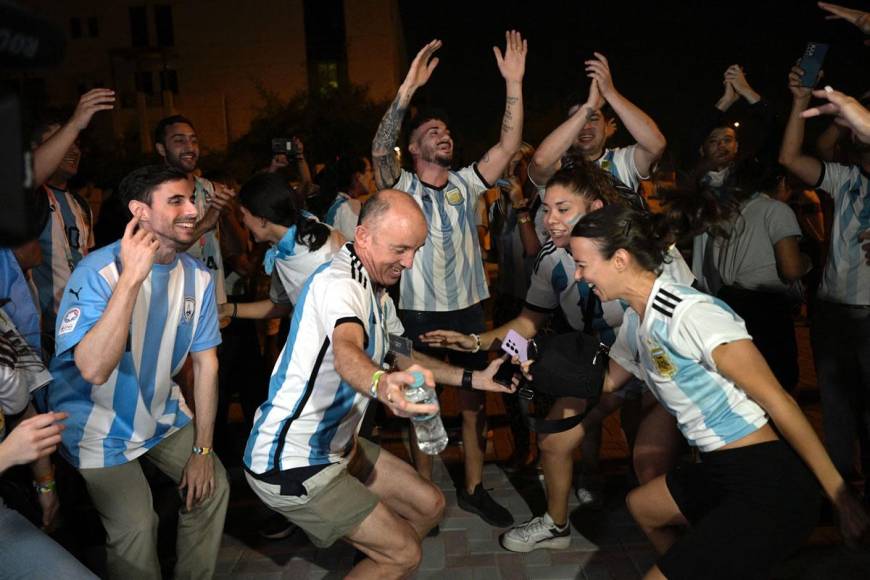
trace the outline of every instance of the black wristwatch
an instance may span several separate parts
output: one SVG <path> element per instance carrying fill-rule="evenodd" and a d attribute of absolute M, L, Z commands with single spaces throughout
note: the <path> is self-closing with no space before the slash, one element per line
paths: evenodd
<path fill-rule="evenodd" d="M 469 390 L 473 390 L 472 381 L 473 371 L 470 369 L 464 369 L 463 372 L 461 387 Z"/>

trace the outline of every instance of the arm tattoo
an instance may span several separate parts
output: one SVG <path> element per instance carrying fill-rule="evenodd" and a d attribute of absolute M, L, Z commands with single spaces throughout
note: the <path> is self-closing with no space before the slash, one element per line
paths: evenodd
<path fill-rule="evenodd" d="M 400 106 L 400 96 L 397 96 L 382 119 L 372 143 L 372 154 L 376 179 L 378 187 L 388 187 L 395 183 L 399 175 L 400 166 L 393 150 L 398 139 L 402 121 L 405 113 L 405 107 Z"/>

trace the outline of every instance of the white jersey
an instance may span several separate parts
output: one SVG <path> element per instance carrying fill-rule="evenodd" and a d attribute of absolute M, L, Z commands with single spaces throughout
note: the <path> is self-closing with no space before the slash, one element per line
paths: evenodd
<path fill-rule="evenodd" d="M 352 244 L 347 244 L 327 263 L 318 268 L 304 286 L 295 307 L 289 336 L 271 376 L 268 399 L 257 411 L 244 454 L 245 467 L 254 475 L 269 475 L 295 468 L 337 462 L 349 452 L 370 399 L 346 383 L 336 371 L 332 340 L 334 328 L 343 323 L 360 324 L 365 331 L 365 351 L 374 363 L 380 367 L 389 348 L 389 333 L 401 335 L 404 330 L 397 317 L 393 302 L 384 290 L 377 291 L 354 251 Z"/>
<path fill-rule="evenodd" d="M 43 256 L 43 261 L 32 269 L 33 280 L 37 287 L 43 323 L 43 331 L 50 336 L 63 294 L 64 289 L 74 268 L 94 245 L 93 228 L 93 219 L 89 208 L 83 207 L 72 193 L 66 190 L 45 185 L 43 188 L 47 197 L 50 211 L 49 219 L 39 237 L 39 241 Z"/>
<path fill-rule="evenodd" d="M 833 214 L 830 251 L 818 294 L 819 298 L 833 302 L 855 305 L 870 305 L 870 267 L 866 263 L 862 243 L 858 238 L 859 234 L 870 229 L 870 176 L 857 165 L 850 166 L 834 163 L 823 163 L 820 181 L 817 187 L 826 191 L 833 197 L 835 205 Z"/>
<path fill-rule="evenodd" d="M 323 222 L 333 227 L 339 231 L 347 241 L 353 241 L 355 237 L 355 229 L 358 224 L 361 207 L 360 201 L 352 198 L 347 193 L 339 192 L 328 210 Z"/>
<path fill-rule="evenodd" d="M 225 278 L 219 239 L 219 225 L 207 232 L 188 249 L 187 253 L 200 260 L 213 275 L 215 296 L 218 304 L 223 304 L 227 302 L 227 296 L 225 286 Z M 214 185 L 209 181 L 196 176 L 195 183 L 194 199 L 198 212 L 198 219 L 202 219 L 208 208 L 208 201 L 214 191 Z"/>
<path fill-rule="evenodd" d="M 49 366 L 55 381 L 49 388 L 49 408 L 54 411 L 67 411 L 70 417 L 64 422 L 62 453 L 77 468 L 99 468 L 119 465 L 135 459 L 189 422 L 191 414 L 185 405 L 180 389 L 172 379 L 180 370 L 189 352 L 197 352 L 216 347 L 220 342 L 212 277 L 202 264 L 185 253 L 178 253 L 171 264 L 155 264 L 138 291 L 126 340 L 127 345 L 118 365 L 103 385 L 92 385 L 83 378 L 74 360 L 74 348 L 102 317 L 120 276 L 120 240 L 88 255 L 74 271 L 64 293 L 56 330 L 56 353 Z"/>
<path fill-rule="evenodd" d="M 273 303 L 291 306 L 297 302 L 300 293 L 307 279 L 318 267 L 332 259 L 335 253 L 339 251 L 344 243 L 344 239 L 338 231 L 330 228 L 330 235 L 321 247 L 314 251 L 310 250 L 307 245 L 295 243 L 296 230 L 292 227 L 284 238 L 290 237 L 293 247 L 287 252 L 282 252 L 275 261 L 270 292 L 270 298 Z M 289 244 L 282 239 L 277 246 L 286 248 Z"/>
<path fill-rule="evenodd" d="M 543 246 L 536 260 L 530 286 L 526 296 L 525 307 L 540 312 L 552 312 L 560 307 L 569 325 L 576 330 L 584 330 L 584 313 L 592 314 L 591 328 L 597 332 L 601 341 L 611 345 L 615 337 L 615 330 L 621 325 L 627 304 L 620 300 L 608 301 L 602 304 L 598 303 L 597 297 L 591 292 L 585 281 L 576 281 L 574 276 L 575 266 L 573 258 L 565 248 L 557 248 L 551 240 Z M 677 249 L 672 246 L 669 251 L 671 262 L 664 264 L 664 275 L 682 284 L 691 285 L 694 278 L 688 266 Z M 589 304 L 589 300 L 595 300 L 596 304 Z"/>
<path fill-rule="evenodd" d="M 644 381 L 658 399 L 677 420 L 679 428 L 688 442 L 705 452 L 713 451 L 754 432 L 768 422 L 764 411 L 731 381 L 718 373 L 712 352 L 722 344 L 750 338 L 743 321 L 722 301 L 687 286 L 674 283 L 660 275 L 652 289 L 642 322 L 634 310 L 629 307 L 609 356 L 625 369 Z"/>
<path fill-rule="evenodd" d="M 408 192 L 421 207 L 429 227 L 425 245 L 416 253 L 412 269 L 404 272 L 401 278 L 400 308 L 407 310 L 430 311 L 454 311 L 470 307 L 489 297 L 476 225 L 479 196 L 491 187 L 478 172 L 475 164 L 456 171 L 449 171 L 447 184 L 440 188 L 423 183 L 415 174 L 403 170 L 393 189 Z"/>

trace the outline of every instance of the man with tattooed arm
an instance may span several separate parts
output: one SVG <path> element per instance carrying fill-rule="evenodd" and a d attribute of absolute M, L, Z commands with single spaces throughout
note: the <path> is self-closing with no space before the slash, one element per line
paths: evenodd
<path fill-rule="evenodd" d="M 452 171 L 453 141 L 444 115 L 434 111 L 421 111 L 410 121 L 408 147 L 414 172 L 401 169 L 395 149 L 404 115 L 415 92 L 427 83 L 439 61 L 433 54 L 443 45 L 439 39 L 431 41 L 416 55 L 394 101 L 384 116 L 373 140 L 372 153 L 376 181 L 379 189 L 391 188 L 409 193 L 422 209 L 429 227 L 425 245 L 417 252 L 412 268 L 402 274 L 399 309 L 406 336 L 413 340 L 415 350 L 432 354 L 432 350 L 418 340 L 420 335 L 431 330 L 447 328 L 467 333 L 479 333 L 485 330 L 481 302 L 489 296 L 478 240 L 475 219 L 478 197 L 498 179 L 521 144 L 523 116 L 522 90 L 527 44 L 518 31 L 507 31 L 505 53 L 493 46 L 497 64 L 506 84 L 506 103 L 499 141 L 476 163 L 456 171 Z M 485 445 L 486 420 L 483 394 L 463 388 L 458 392 L 462 418 L 462 436 L 465 455 L 465 486 L 457 492 L 460 507 L 476 514 L 492 525 L 505 528 L 514 522 L 511 514 L 491 498 L 481 485 Z M 484 369 L 487 361 L 485 352 L 463 353 L 450 352 L 451 363 L 466 369 L 465 375 L 470 379 L 472 369 Z M 420 452 L 412 440 L 412 450 L 418 471 L 426 478 L 431 478 L 432 459 Z"/>

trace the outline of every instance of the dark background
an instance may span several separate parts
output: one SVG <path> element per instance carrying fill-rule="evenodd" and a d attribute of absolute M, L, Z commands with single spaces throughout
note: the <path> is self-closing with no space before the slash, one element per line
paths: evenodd
<path fill-rule="evenodd" d="M 523 138 L 536 146 L 564 117 L 570 102 L 585 100 L 589 85 L 582 64 L 595 50 L 604 53 L 609 61 L 616 89 L 657 121 L 673 150 L 686 140 L 696 118 L 721 97 L 723 71 L 732 64 L 742 64 L 750 85 L 769 101 L 778 114 L 786 115 L 792 99 L 786 85 L 789 67 L 801 56 L 808 40 L 832 44 L 826 59 L 824 83 L 854 95 L 870 88 L 867 48 L 861 31 L 845 21 L 828 21 L 815 2 L 805 0 L 708 2 L 540 1 L 471 2 L 467 1 L 420 2 L 400 0 L 409 63 L 421 46 L 435 37 L 445 42 L 437 55 L 442 59 L 428 85 L 418 92 L 414 102 L 442 107 L 448 112 L 461 161 L 475 160 L 486 147 L 496 142 L 504 105 L 504 85 L 490 47 L 504 47 L 504 29 L 517 28 L 530 43 L 524 86 L 526 120 Z M 620 130 L 614 141 L 619 145 L 631 142 L 626 130 Z M 870 10 L 868 3 L 850 3 L 851 7 Z M 732 108 L 737 119 L 743 109 L 742 102 Z M 823 124 L 815 123 L 810 126 L 811 133 Z"/>

